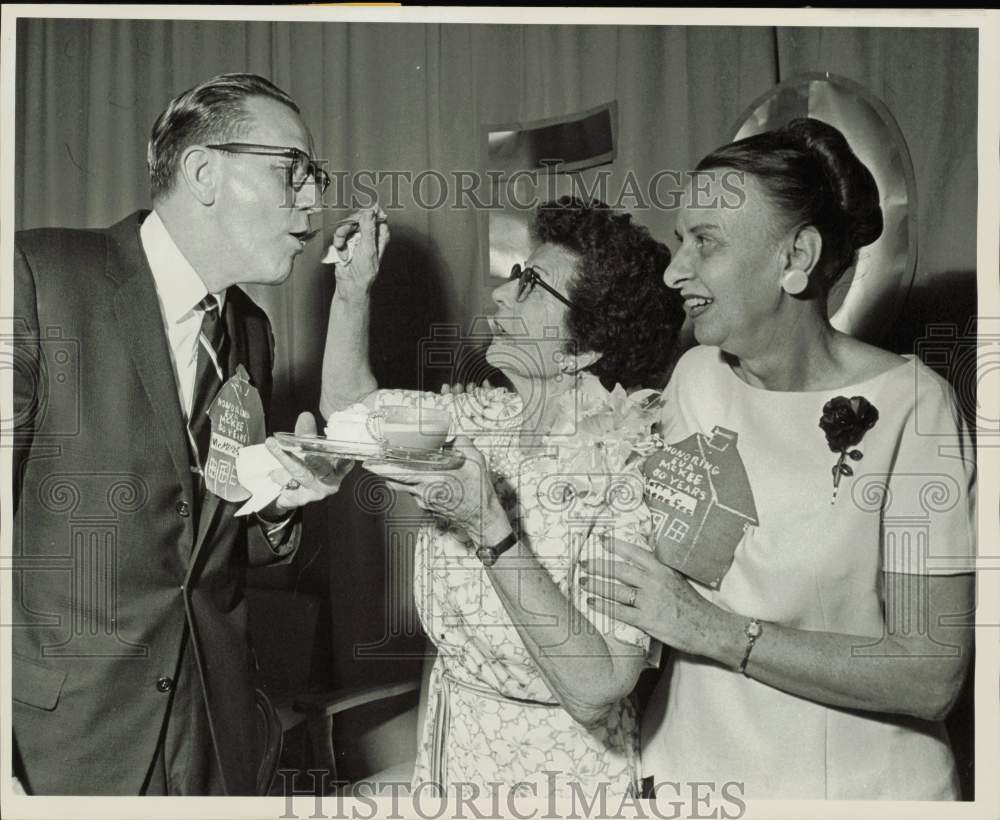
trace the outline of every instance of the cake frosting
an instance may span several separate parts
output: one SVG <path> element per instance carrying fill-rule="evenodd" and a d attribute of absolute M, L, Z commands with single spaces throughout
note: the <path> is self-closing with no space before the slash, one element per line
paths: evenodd
<path fill-rule="evenodd" d="M 325 435 L 328 440 L 344 445 L 353 452 L 379 452 L 380 446 L 368 429 L 367 420 L 371 410 L 363 404 L 357 403 L 341 411 L 334 412 L 329 416 L 325 430 Z"/>

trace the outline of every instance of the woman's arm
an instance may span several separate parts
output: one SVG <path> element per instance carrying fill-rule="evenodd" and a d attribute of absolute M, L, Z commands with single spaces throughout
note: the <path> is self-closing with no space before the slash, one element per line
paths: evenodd
<path fill-rule="evenodd" d="M 748 676 L 803 697 L 837 706 L 910 715 L 935 722 L 946 717 L 959 693 L 972 649 L 971 615 L 973 610 L 974 578 L 971 574 L 947 576 L 923 576 L 885 573 L 887 597 L 900 602 L 905 611 L 897 613 L 901 622 L 889 625 L 882 638 L 811 632 L 768 624 L 752 652 L 747 667 Z M 739 663 L 747 645 L 742 630 L 747 620 L 737 618 L 730 628 L 738 630 L 743 642 L 734 652 L 727 651 L 725 657 Z"/>
<path fill-rule="evenodd" d="M 644 649 L 606 636 L 593 628 L 575 629 L 575 622 L 582 617 L 529 548 L 519 542 L 485 570 L 502 601 L 513 625 L 556 698 L 576 721 L 587 726 L 599 723 L 613 706 L 633 689 L 644 664 Z M 451 519 L 465 528 L 476 547 L 497 544 L 513 531 L 493 488 L 481 453 L 460 437 L 455 444 L 467 453 L 464 466 L 448 473 L 405 473 L 405 469 L 381 463 L 364 466 L 390 480 L 394 488 L 413 494 L 419 506 Z M 442 491 L 442 482 L 455 482 L 454 491 Z"/>
<path fill-rule="evenodd" d="M 884 572 L 886 600 L 897 602 L 881 638 L 797 629 L 764 622 L 745 671 L 748 676 L 792 694 L 837 707 L 910 715 L 927 720 L 943 720 L 959 692 L 972 649 L 972 615 L 974 608 L 974 575 L 926 576 Z M 631 623 L 676 649 L 708 658 L 736 670 L 748 648 L 745 628 L 755 613 L 730 613 L 702 597 L 683 576 L 658 561 L 654 556 L 627 544 L 616 543 L 613 551 L 624 561 L 614 561 L 599 572 L 621 582 L 599 590 L 592 576 L 584 579 L 587 586 L 615 601 L 627 600 L 630 587 L 637 587 L 635 607 L 626 607 L 595 596 L 594 607 L 599 611 L 612 611 L 622 621 Z"/>
<path fill-rule="evenodd" d="M 520 542 L 501 556 L 492 567 L 485 569 L 525 647 L 542 673 L 551 691 L 575 720 L 585 726 L 599 723 L 611 707 L 632 691 L 644 666 L 645 653 L 641 648 L 602 634 L 592 627 L 580 630 L 573 630 L 572 605 L 531 551 Z M 511 529 L 505 515 L 489 539 L 489 543 L 499 543 Z"/>
<path fill-rule="evenodd" d="M 358 222 L 341 225 L 334 237 L 333 246 L 336 251 L 345 251 L 349 240 L 356 231 L 359 235 L 348 264 L 336 263 L 336 287 L 330 310 L 322 368 L 320 411 L 325 419 L 335 412 L 363 399 L 378 387 L 369 362 L 370 291 L 378 272 L 379 263 L 389 239 L 387 223 L 375 221 L 385 216 L 380 211 L 367 210 L 358 213 Z"/>

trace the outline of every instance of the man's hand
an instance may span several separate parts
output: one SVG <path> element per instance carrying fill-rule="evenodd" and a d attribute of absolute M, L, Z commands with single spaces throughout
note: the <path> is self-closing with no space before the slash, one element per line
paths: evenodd
<path fill-rule="evenodd" d="M 324 261 L 334 263 L 338 292 L 346 289 L 354 292 L 367 293 L 375 279 L 390 236 L 386 214 L 377 206 L 370 209 L 361 210 L 341 222 L 334 234 L 330 249 Z"/>
<path fill-rule="evenodd" d="M 282 465 L 270 474 L 272 480 L 283 487 L 277 499 L 261 513 L 267 518 L 279 516 L 288 511 L 331 495 L 337 492 L 343 479 L 351 470 L 355 464 L 354 460 L 328 457 L 322 454 L 310 452 L 300 459 L 280 447 L 274 438 L 268 438 L 265 443 L 268 449 Z M 299 414 L 295 427 L 295 435 L 317 435 L 316 421 L 311 413 Z"/>

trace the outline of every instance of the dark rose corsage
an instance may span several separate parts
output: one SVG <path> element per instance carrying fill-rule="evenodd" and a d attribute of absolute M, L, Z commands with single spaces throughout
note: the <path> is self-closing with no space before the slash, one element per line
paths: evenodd
<path fill-rule="evenodd" d="M 853 475 L 853 469 L 845 461 L 848 457 L 856 462 L 864 456 L 858 449 L 851 449 L 861 442 L 866 432 L 876 424 L 879 416 L 877 409 L 864 397 L 856 396 L 849 399 L 843 396 L 837 396 L 824 405 L 819 425 L 824 432 L 831 451 L 840 454 L 837 462 L 832 469 L 833 479 L 833 493 L 830 504 L 835 503 L 841 477 Z"/>

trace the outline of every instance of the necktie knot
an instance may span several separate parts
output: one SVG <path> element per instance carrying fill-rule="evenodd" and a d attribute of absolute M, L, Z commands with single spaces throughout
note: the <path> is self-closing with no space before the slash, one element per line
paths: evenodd
<path fill-rule="evenodd" d="M 212 358 L 218 368 L 218 362 L 225 340 L 225 330 L 221 315 L 221 307 L 217 298 L 213 294 L 209 294 L 198 303 L 197 308 L 202 311 L 201 334 L 203 343 L 207 343 L 215 354 Z M 218 376 L 222 378 L 221 369 Z"/>
<path fill-rule="evenodd" d="M 220 312 L 220 308 L 218 298 L 212 294 L 208 294 L 196 304 L 196 309 L 200 310 L 204 314 L 214 313 L 217 317 Z"/>

